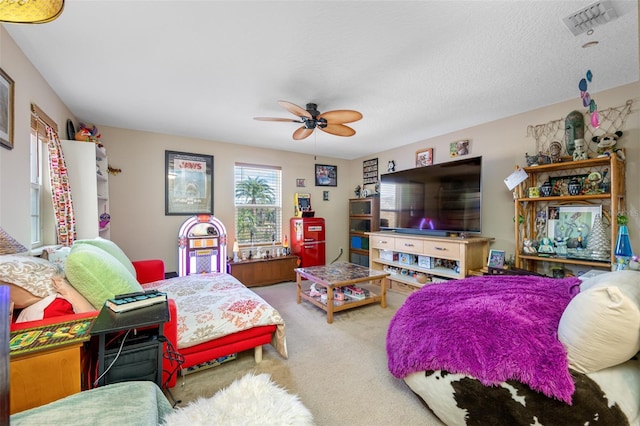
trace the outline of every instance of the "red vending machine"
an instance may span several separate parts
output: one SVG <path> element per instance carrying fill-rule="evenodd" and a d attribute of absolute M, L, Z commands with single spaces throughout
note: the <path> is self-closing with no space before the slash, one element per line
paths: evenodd
<path fill-rule="evenodd" d="M 309 217 L 303 217 L 299 218 L 290 218 L 291 253 L 301 258 L 300 267 L 320 266 L 324 266 L 326 262 L 325 257 L 325 222 L 323 218 Z"/>

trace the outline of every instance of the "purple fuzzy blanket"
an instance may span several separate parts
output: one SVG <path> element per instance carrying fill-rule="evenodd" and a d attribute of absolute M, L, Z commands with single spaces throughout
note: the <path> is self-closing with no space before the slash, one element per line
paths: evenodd
<path fill-rule="evenodd" d="M 580 280 L 576 278 L 556 279 L 533 276 L 484 276 L 426 286 L 410 295 L 391 321 L 387 334 L 388 367 L 393 375 L 400 378 L 421 370 L 441 370 L 473 376 L 486 385 L 494 385 L 510 379 L 516 380 L 539 392 L 570 404 L 575 387 L 569 371 L 566 351 L 557 338 L 558 324 L 565 307 L 579 291 Z"/>

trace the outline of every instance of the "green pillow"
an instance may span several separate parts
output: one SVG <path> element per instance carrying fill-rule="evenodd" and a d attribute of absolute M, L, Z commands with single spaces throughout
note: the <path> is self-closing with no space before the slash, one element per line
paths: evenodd
<path fill-rule="evenodd" d="M 73 244 L 89 244 L 99 248 L 105 251 L 110 254 L 123 264 L 132 275 L 136 278 L 136 272 L 134 266 L 122 249 L 110 240 L 98 237 L 94 239 L 86 239 L 76 240 Z"/>
<path fill-rule="evenodd" d="M 65 269 L 66 276 L 70 284 L 88 300 L 96 309 L 100 309 L 108 298 L 112 298 L 116 295 L 143 291 L 142 287 L 122 263 L 109 253 L 91 244 L 74 244 L 66 260 Z"/>

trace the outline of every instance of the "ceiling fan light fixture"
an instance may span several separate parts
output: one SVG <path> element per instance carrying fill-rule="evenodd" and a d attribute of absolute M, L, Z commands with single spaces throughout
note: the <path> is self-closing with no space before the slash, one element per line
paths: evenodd
<path fill-rule="evenodd" d="M 254 117 L 254 119 L 264 121 L 289 121 L 303 123 L 303 125 L 296 130 L 293 135 L 293 140 L 301 140 L 311 135 L 316 128 L 333 135 L 346 137 L 355 135 L 355 130 L 343 124 L 360 120 L 363 116 L 360 112 L 352 110 L 336 110 L 320 113 L 317 109 L 317 104 L 313 103 L 306 103 L 306 110 L 288 101 L 279 100 L 278 103 L 301 120 L 290 120 L 281 118 L 265 117 Z"/>
<path fill-rule="evenodd" d="M 54 20 L 60 16 L 64 7 L 64 0 L 0 0 L 0 22 L 6 23 L 27 24 L 37 24 L 49 22 Z"/>

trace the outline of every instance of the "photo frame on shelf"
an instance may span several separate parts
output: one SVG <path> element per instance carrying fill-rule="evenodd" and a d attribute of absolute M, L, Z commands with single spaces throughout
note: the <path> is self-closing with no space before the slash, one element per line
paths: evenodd
<path fill-rule="evenodd" d="M 337 186 L 337 166 L 320 164 L 315 164 L 315 186 Z"/>
<path fill-rule="evenodd" d="M 166 150 L 165 155 L 165 215 L 182 215 L 213 214 L 213 167 L 214 156 L 173 151 Z"/>
<path fill-rule="evenodd" d="M 547 236 L 554 241 L 565 241 L 568 249 L 585 249 L 597 214 L 602 216 L 602 205 L 551 205 L 547 207 Z"/>
<path fill-rule="evenodd" d="M 433 148 L 427 148 L 429 149 L 420 150 L 416 151 L 416 167 L 421 167 L 431 165 L 433 164 Z"/>
<path fill-rule="evenodd" d="M 14 131 L 14 81 L 0 67 L 0 145 L 7 149 L 12 150 L 14 146 L 14 139 L 13 135 Z"/>
<path fill-rule="evenodd" d="M 501 250 L 491 249 L 489 253 L 488 262 L 488 267 L 495 268 L 503 268 L 505 260 L 505 251 Z"/>
<path fill-rule="evenodd" d="M 569 182 L 575 178 L 580 184 L 580 188 L 585 189 L 585 181 L 589 174 L 579 174 L 581 175 L 564 176 L 560 176 L 550 177 L 549 181 L 552 187 L 552 196 L 569 196 Z"/>

